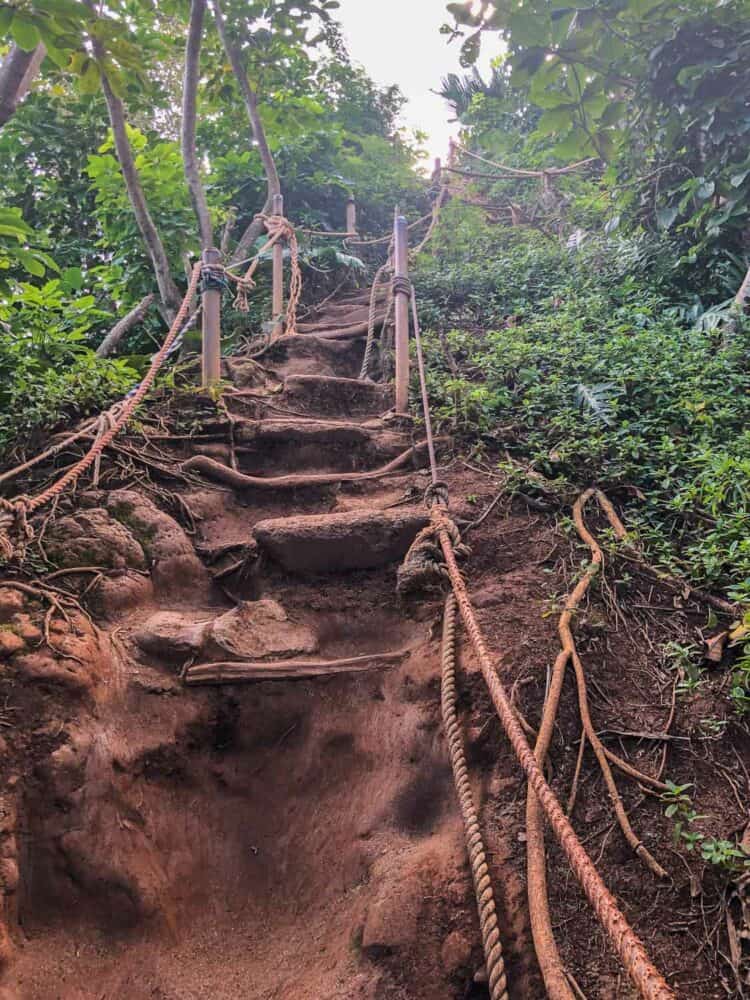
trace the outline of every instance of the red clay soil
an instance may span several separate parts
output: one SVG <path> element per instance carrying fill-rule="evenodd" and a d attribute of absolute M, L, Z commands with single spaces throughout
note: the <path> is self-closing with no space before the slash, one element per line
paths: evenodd
<path fill-rule="evenodd" d="M 420 438 L 405 422 L 379 421 L 388 394 L 337 380 L 307 382 L 316 361 L 315 338 L 295 337 L 297 344 L 269 351 L 266 372 L 238 358 L 227 367 L 242 395 L 224 397 L 233 424 L 206 398 L 176 395 L 137 436 L 123 439 L 94 490 L 87 483 L 45 523 L 32 577 L 9 573 L 0 589 L 0 722 L 2 726 L 0 857 L 6 928 L 0 946 L 4 969 L 0 1000 L 236 1000 L 429 1000 L 487 997 L 479 934 L 459 815 L 440 720 L 439 644 L 442 594 L 396 594 L 396 569 L 424 516 L 419 500 L 428 476 L 411 464 L 381 479 L 292 489 L 230 489 L 178 470 L 178 463 L 201 453 L 250 475 L 367 471 Z M 668 741 L 626 735 L 663 732 L 674 679 L 659 662 L 658 644 L 705 626 L 706 614 L 637 577 L 619 580 L 608 574 L 615 602 L 595 591 L 575 624 L 597 727 L 613 748 L 654 774 L 667 747 L 665 776 L 694 784 L 703 832 L 726 836 L 747 822 L 747 736 L 730 719 L 720 740 L 705 734 L 705 718 L 730 716 L 716 684 L 679 703 Z M 572 821 L 612 890 L 681 998 L 731 996 L 731 975 L 722 961 L 726 878 L 674 844 L 663 803 L 620 775 L 617 779 L 635 828 L 671 875 L 661 886 L 634 857 L 616 827 L 600 775 L 587 753 Z M 475 604 L 501 672 L 531 728 L 537 725 L 549 666 L 557 653 L 556 609 L 584 553 L 556 528 L 554 517 L 506 499 L 466 538 L 473 550 L 465 569 Z M 529 930 L 525 893 L 524 782 L 492 710 L 478 668 L 462 643 L 459 705 L 501 920 L 511 998 L 544 997 Z M 553 923 L 565 964 L 590 1000 L 633 996 L 564 861 L 552 844 L 549 863 Z M 180 676 L 191 665 L 224 661 L 330 660 L 399 650 L 402 657 L 339 676 L 193 687 Z M 443 457 L 454 515 L 465 524 L 477 516 L 501 489 L 492 473 Z M 580 734 L 571 679 L 567 680 L 549 775 L 563 802 L 570 788 Z M 79 596 L 90 617 L 68 604 L 51 612 L 48 594 L 13 589 L 12 579 L 34 584 L 51 568 L 95 567 L 48 581 Z M 362 342 L 320 347 L 320 364 L 353 375 Z M 318 443 L 300 413 L 359 427 Z M 306 539 L 303 559 L 293 562 L 297 537 Z"/>

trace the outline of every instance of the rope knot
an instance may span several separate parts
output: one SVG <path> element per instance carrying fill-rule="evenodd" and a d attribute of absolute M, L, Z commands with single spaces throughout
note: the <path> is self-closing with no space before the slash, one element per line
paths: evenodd
<path fill-rule="evenodd" d="M 248 296 L 250 291 L 255 288 L 256 282 L 248 275 L 236 279 L 237 287 L 237 291 L 233 303 L 234 308 L 241 312 L 245 313 L 249 312 L 249 301 Z"/>
<path fill-rule="evenodd" d="M 450 538 L 456 557 L 461 558 L 470 555 L 470 549 L 462 543 L 459 529 L 442 506 L 435 504 L 431 510 L 431 521 L 416 536 L 397 572 L 397 590 L 399 594 L 431 588 L 436 583 L 442 585 L 445 580 L 449 579 L 449 572 L 445 563 L 439 536 L 442 531 L 446 531 Z M 444 484 L 433 484 L 442 487 L 447 500 L 447 489 Z"/>
<path fill-rule="evenodd" d="M 412 289 L 412 284 L 408 277 L 406 277 L 399 275 L 395 275 L 392 280 L 392 294 L 404 294 L 411 297 Z"/>
<path fill-rule="evenodd" d="M 29 497 L 21 496 L 10 500 L 0 497 L 0 561 L 8 562 L 15 558 L 23 559 L 28 545 L 34 536 L 33 527 L 28 523 L 29 503 Z"/>
<path fill-rule="evenodd" d="M 436 505 L 448 507 L 449 499 L 448 485 L 440 480 L 429 485 L 425 491 L 424 496 L 424 500 L 425 504 L 429 509 Z"/>

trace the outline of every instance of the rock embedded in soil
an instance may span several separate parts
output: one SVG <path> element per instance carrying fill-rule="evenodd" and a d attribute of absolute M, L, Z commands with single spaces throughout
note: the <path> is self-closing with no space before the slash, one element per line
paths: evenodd
<path fill-rule="evenodd" d="M 244 659 L 261 659 L 265 657 L 293 656 L 315 653 L 318 648 L 318 641 L 314 632 L 307 626 L 291 620 L 282 605 L 271 599 L 242 602 L 234 609 L 222 615 L 211 624 L 209 631 L 211 645 L 217 647 L 221 654 L 229 654 Z"/>
<path fill-rule="evenodd" d="M 11 620 L 15 614 L 24 610 L 25 603 L 24 598 L 22 593 L 12 588 L 2 588 L 0 591 L 0 623 L 6 623 Z"/>
<path fill-rule="evenodd" d="M 158 612 L 150 617 L 134 635 L 135 642 L 146 652 L 167 660 L 177 660 L 196 655 L 203 648 L 208 622 L 194 622 L 187 619 L 185 615 L 179 612 Z"/>
<path fill-rule="evenodd" d="M 183 529 L 176 520 L 157 507 L 150 499 L 133 490 L 117 490 L 107 494 L 107 509 L 117 521 L 124 525 L 140 544 L 149 562 L 154 584 L 161 592 L 179 594 L 198 591 L 208 592 L 209 574 L 197 556 L 192 543 Z"/>
<path fill-rule="evenodd" d="M 96 508 L 89 510 L 83 510 L 62 518 L 52 523 L 45 539 L 45 545 L 48 556 L 54 564 L 62 568 L 85 566 L 121 569 L 127 568 L 146 569 L 146 560 L 143 547 L 127 526 L 121 523 L 105 509 Z"/>
<path fill-rule="evenodd" d="M 335 514 L 298 515 L 286 518 L 271 519 L 257 523 L 254 529 L 255 537 L 261 547 L 288 571 L 302 573 L 323 573 L 379 567 L 401 559 L 418 533 L 427 523 L 426 515 L 412 513 L 390 513 L 374 511 L 352 511 Z"/>
<path fill-rule="evenodd" d="M 13 631 L 7 628 L 2 628 L 0 631 L 0 658 L 5 658 L 9 657 L 25 648 L 25 644 L 24 639 Z"/>

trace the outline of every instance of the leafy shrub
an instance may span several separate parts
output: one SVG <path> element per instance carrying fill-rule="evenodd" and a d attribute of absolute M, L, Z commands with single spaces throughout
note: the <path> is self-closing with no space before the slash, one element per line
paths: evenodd
<path fill-rule="evenodd" d="M 471 439 L 481 435 L 487 448 L 507 449 L 545 475 L 582 487 L 597 483 L 626 501 L 629 526 L 637 531 L 651 558 L 701 584 L 731 591 L 737 599 L 750 599 L 750 431 L 750 377 L 746 363 L 750 330 L 741 330 L 729 349 L 719 349 L 720 333 L 711 326 L 691 325 L 689 311 L 674 296 L 670 249 L 636 239 L 628 241 L 597 238 L 574 254 L 531 230 L 495 228 L 490 238 L 473 213 L 456 209 L 441 233 L 435 257 L 419 261 L 415 279 L 425 321 L 430 387 L 437 417 Z M 447 353 L 459 368 L 456 376 Z"/>
<path fill-rule="evenodd" d="M 108 315 L 97 308 L 93 296 L 82 295 L 71 303 L 67 298 L 61 279 L 53 279 L 40 287 L 22 283 L 11 305 L 2 305 L 0 316 L 4 332 L 0 339 L 0 455 L 21 441 L 25 444 L 34 431 L 54 426 L 65 418 L 97 411 L 129 390 L 137 380 L 137 374 L 124 360 L 100 360 L 87 345 L 87 333 Z"/>

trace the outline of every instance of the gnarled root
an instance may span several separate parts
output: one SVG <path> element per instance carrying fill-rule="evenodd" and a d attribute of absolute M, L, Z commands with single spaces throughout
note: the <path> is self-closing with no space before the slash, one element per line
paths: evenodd
<path fill-rule="evenodd" d="M 554 664 L 535 749 L 535 755 L 540 765 L 544 763 L 550 744 L 557 715 L 567 664 L 573 662 L 578 694 L 579 709 L 583 727 L 581 749 L 577 766 L 579 773 L 585 741 L 589 742 L 597 757 L 621 830 L 634 851 L 654 874 L 663 877 L 667 874 L 641 842 L 633 831 L 613 777 L 609 760 L 632 777 L 659 784 L 604 748 L 593 725 L 589 712 L 584 668 L 576 649 L 571 628 L 572 618 L 603 562 L 602 550 L 584 524 L 583 510 L 587 502 L 595 496 L 619 539 L 624 539 L 627 533 L 608 499 L 600 490 L 589 489 L 578 498 L 573 507 L 574 522 L 579 535 L 591 550 L 591 563 L 569 596 L 557 626 L 562 648 Z M 570 986 L 554 938 L 551 922 L 547 892 L 543 813 L 538 800 L 529 784 L 526 810 L 528 891 L 531 927 L 537 956 L 550 1000 L 575 1000 L 575 995 Z M 569 808 L 575 799 L 572 793 Z"/>

